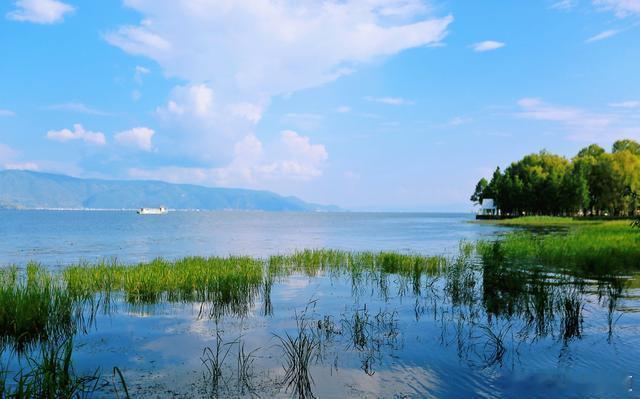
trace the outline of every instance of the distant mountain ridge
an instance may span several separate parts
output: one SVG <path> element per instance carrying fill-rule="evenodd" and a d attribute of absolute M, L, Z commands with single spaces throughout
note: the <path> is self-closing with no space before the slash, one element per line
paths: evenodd
<path fill-rule="evenodd" d="M 63 175 L 17 170 L 0 170 L 0 208 L 23 209 L 130 209 L 163 205 L 171 209 L 231 210 L 298 211 L 324 211 L 337 210 L 337 207 L 312 204 L 291 196 L 285 197 L 272 192 L 244 189 L 216 188 L 184 184 L 175 184 L 159 181 L 83 179 Z"/>

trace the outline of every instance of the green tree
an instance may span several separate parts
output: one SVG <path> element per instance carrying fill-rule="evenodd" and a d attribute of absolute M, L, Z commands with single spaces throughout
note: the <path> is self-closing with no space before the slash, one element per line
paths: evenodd
<path fill-rule="evenodd" d="M 501 209 L 501 195 L 502 175 L 501 171 L 498 166 L 494 172 L 491 180 L 485 189 L 483 198 L 490 198 L 494 200 L 494 204 Z"/>
<path fill-rule="evenodd" d="M 586 214 L 595 215 L 632 215 L 637 212 L 640 202 L 639 198 L 626 194 L 629 190 L 640 193 L 640 144 L 631 140 L 620 140 L 613 144 L 612 153 L 607 153 L 602 147 L 593 144 L 583 149 L 570 161 L 565 158 L 546 151 L 527 155 L 520 160 L 512 163 L 502 173 L 498 166 L 489 182 L 483 179 L 477 185 L 471 200 L 478 203 L 484 198 L 493 198 L 503 214 L 564 215 Z"/>
<path fill-rule="evenodd" d="M 587 181 L 589 196 L 588 203 L 586 207 L 591 214 L 599 214 L 604 211 L 600 208 L 603 204 L 601 199 L 604 195 L 605 187 L 603 187 L 603 180 L 606 174 L 605 159 L 606 151 L 601 147 L 595 144 L 593 144 L 581 150 L 573 160 L 574 167 L 580 170 L 584 175 Z"/>
<path fill-rule="evenodd" d="M 627 139 L 619 140 L 614 143 L 612 147 L 612 153 L 618 153 L 622 151 L 628 151 L 637 156 L 640 156 L 640 143 L 633 140 Z"/>
<path fill-rule="evenodd" d="M 482 201 L 484 197 L 485 190 L 487 189 L 488 183 L 486 179 L 485 178 L 481 178 L 481 179 L 477 184 L 474 192 L 470 198 L 471 201 L 475 204 L 482 204 Z"/>

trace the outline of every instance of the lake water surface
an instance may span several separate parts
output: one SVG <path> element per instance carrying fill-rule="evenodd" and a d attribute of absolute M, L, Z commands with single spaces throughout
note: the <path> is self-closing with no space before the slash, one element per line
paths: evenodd
<path fill-rule="evenodd" d="M 342 273 L 329 268 L 310 271 L 298 270 L 267 281 L 234 308 L 211 316 L 206 303 L 175 302 L 167 300 L 139 304 L 116 292 L 107 308 L 101 308 L 89 328 L 76 334 L 74 357 L 77 371 L 90 373 L 98 367 L 109 376 L 115 365 L 123 372 L 132 397 L 297 397 L 297 390 L 284 384 L 286 363 L 281 338 L 298 334 L 301 324 L 319 345 L 310 364 L 311 390 L 305 394 L 321 398 L 526 397 L 640 397 L 640 280 L 637 274 L 599 276 L 540 268 L 532 273 L 459 253 L 460 240 L 496 239 L 506 230 L 495 226 L 469 223 L 470 214 L 409 214 L 210 212 L 174 212 L 162 217 L 142 217 L 130 212 L 80 212 L 4 211 L 0 213 L 0 263 L 23 265 L 31 259 L 54 268 L 83 259 L 91 261 L 114 257 L 125 262 L 147 261 L 157 257 L 176 258 L 194 255 L 248 255 L 261 258 L 308 248 L 332 248 L 353 251 L 395 251 L 433 255 L 445 254 L 454 265 L 449 270 L 412 276 L 389 273 Z M 213 389 L 208 367 L 217 347 L 229 353 L 222 363 L 220 383 Z M 238 379 L 239 341 L 247 353 L 252 352 L 249 387 Z M 4 352 L 4 363 L 16 368 L 20 361 Z M 107 386 L 96 396 L 113 397 Z"/>
<path fill-rule="evenodd" d="M 124 262 L 148 261 L 156 257 L 175 258 L 187 256 L 246 255 L 259 257 L 311 248 L 331 248 L 357 251 L 368 250 L 389 250 L 427 254 L 439 254 L 456 249 L 459 241 L 490 237 L 505 229 L 493 226 L 466 223 L 474 219 L 472 214 L 396 213 L 289 213 L 251 212 L 173 212 L 160 216 L 140 216 L 131 211 L 0 211 L 0 264 L 23 264 L 32 260 L 50 266 L 115 257 Z"/>

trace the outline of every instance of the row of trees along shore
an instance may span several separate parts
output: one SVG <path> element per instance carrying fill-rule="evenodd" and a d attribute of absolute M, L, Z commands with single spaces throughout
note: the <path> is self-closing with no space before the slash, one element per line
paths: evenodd
<path fill-rule="evenodd" d="M 614 143 L 610 153 L 595 143 L 581 150 L 570 160 L 543 150 L 539 153 L 528 155 L 507 167 L 503 173 L 498 166 L 489 182 L 484 178 L 479 181 L 471 198 L 474 203 L 479 204 L 486 198 L 492 198 L 502 215 L 514 216 L 529 215 L 578 216 L 631 216 L 638 213 L 640 198 L 632 193 L 640 192 L 640 144 L 632 140 L 619 140 Z"/>

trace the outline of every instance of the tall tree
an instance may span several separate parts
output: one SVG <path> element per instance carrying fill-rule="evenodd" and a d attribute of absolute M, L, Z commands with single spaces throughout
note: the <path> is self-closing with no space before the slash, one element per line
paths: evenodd
<path fill-rule="evenodd" d="M 619 140 L 614 143 L 612 147 L 612 153 L 617 153 L 623 151 L 629 151 L 635 155 L 640 157 L 640 143 L 633 140 L 627 139 Z"/>
<path fill-rule="evenodd" d="M 485 178 L 481 178 L 481 179 L 477 184 L 474 192 L 470 198 L 471 201 L 475 204 L 482 204 L 482 200 L 484 199 L 484 194 L 488 185 L 488 183 L 486 179 Z"/>
<path fill-rule="evenodd" d="M 503 173 L 497 167 L 489 183 L 482 178 L 470 200 L 478 203 L 484 198 L 493 198 L 503 214 L 517 215 L 524 214 L 561 215 L 589 214 L 594 215 L 632 215 L 637 212 L 640 202 L 638 198 L 625 194 L 629 191 L 640 192 L 640 144 L 632 140 L 620 140 L 613 144 L 612 153 L 607 153 L 602 147 L 593 144 L 583 149 L 570 161 L 563 157 L 544 151 L 526 156 L 508 166 Z"/>

